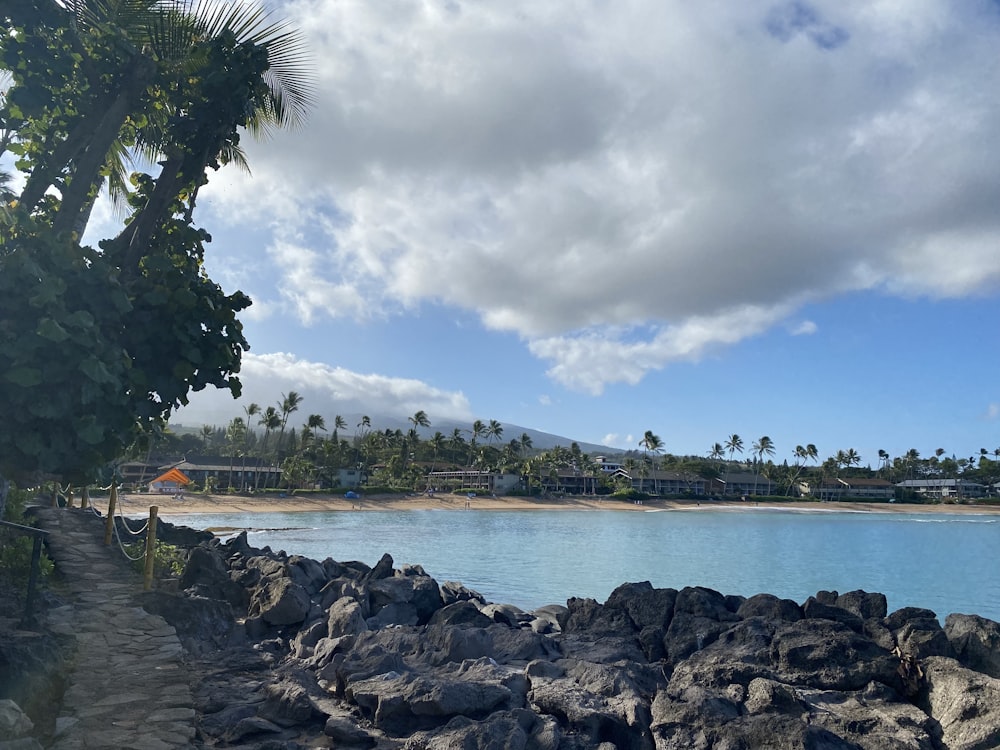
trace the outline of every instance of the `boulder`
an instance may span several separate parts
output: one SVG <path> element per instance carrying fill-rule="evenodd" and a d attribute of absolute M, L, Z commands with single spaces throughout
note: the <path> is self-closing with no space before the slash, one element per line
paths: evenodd
<path fill-rule="evenodd" d="M 626 583 L 616 588 L 604 603 L 606 608 L 625 611 L 639 631 L 648 627 L 667 629 L 672 618 L 678 593 L 675 589 L 654 589 L 648 580 L 640 583 Z"/>
<path fill-rule="evenodd" d="M 414 624 L 426 624 L 434 613 L 443 606 L 439 588 L 435 580 L 428 576 L 394 576 L 370 580 L 368 585 L 372 616 L 378 616 L 381 609 L 395 604 L 399 613 L 394 613 L 390 621 L 394 624 L 409 624 L 411 611 L 415 617 Z"/>
<path fill-rule="evenodd" d="M 523 624 L 528 623 L 533 619 L 532 616 L 514 605 L 490 603 L 481 606 L 480 609 L 484 615 L 490 618 L 493 622 L 503 624 L 513 628 L 519 627 Z"/>
<path fill-rule="evenodd" d="M 951 614 L 946 617 L 944 631 L 953 649 L 955 657 L 966 667 L 993 677 L 1000 679 L 1000 623 L 975 615 Z"/>
<path fill-rule="evenodd" d="M 364 576 L 364 581 L 376 581 L 392 577 L 394 573 L 393 566 L 393 558 L 386 552 L 380 559 L 374 568 L 370 569 Z"/>
<path fill-rule="evenodd" d="M 12 740 L 29 734 L 34 729 L 34 724 L 30 719 L 12 699 L 0 699 L 0 737 Z"/>
<path fill-rule="evenodd" d="M 336 715 L 328 717 L 324 726 L 324 734 L 329 737 L 335 743 L 334 747 L 367 748 L 374 747 L 377 743 L 377 739 L 370 733 L 359 726 L 356 720 L 349 716 L 343 715 Z"/>
<path fill-rule="evenodd" d="M 495 711 L 522 707 L 524 696 L 518 678 L 487 660 L 463 663 L 459 668 L 444 672 L 421 675 L 389 673 L 362 680 L 351 680 L 346 687 L 346 694 L 378 728 L 393 736 L 407 736 L 416 731 L 442 725 L 455 716 L 484 718 Z M 514 679 L 515 690 L 507 686 Z"/>
<path fill-rule="evenodd" d="M 836 621 L 823 619 L 805 619 L 795 623 L 784 624 L 775 631 L 771 649 L 771 659 L 776 679 L 785 683 L 830 690 L 859 690 L 874 680 L 894 687 L 900 686 L 897 670 L 899 660 L 867 638 L 857 633 L 846 625 Z"/>
<path fill-rule="evenodd" d="M 884 619 L 887 614 L 887 601 L 885 595 L 881 593 L 870 593 L 859 589 L 839 595 L 835 601 L 835 606 L 848 610 L 862 619 Z"/>
<path fill-rule="evenodd" d="M 447 605 L 433 613 L 428 624 L 433 625 L 459 625 L 467 627 L 488 627 L 493 624 L 493 620 L 485 615 L 471 600 L 456 600 L 452 603 Z"/>
<path fill-rule="evenodd" d="M 285 625 L 301 623 L 305 620 L 311 609 L 310 598 L 305 590 L 289 578 L 280 577 L 272 580 L 266 580 L 252 591 L 249 612 L 250 617 L 257 616 L 270 625 Z"/>
<path fill-rule="evenodd" d="M 315 595 L 322 589 L 329 579 L 325 569 L 320 563 L 310 558 L 295 555 L 289 558 L 287 569 L 287 575 L 295 582 L 301 586 L 311 595 Z"/>
<path fill-rule="evenodd" d="M 463 750 L 467 748 L 493 748 L 507 750 L 558 750 L 562 736 L 558 723 L 551 717 L 544 717 L 525 709 L 515 709 L 507 711 L 498 711 L 479 721 L 463 716 L 456 716 L 440 729 L 427 734 L 419 739 L 419 745 L 427 750 Z"/>
<path fill-rule="evenodd" d="M 802 612 L 805 618 L 814 619 L 823 619 L 841 623 L 849 627 L 856 632 L 861 633 L 864 629 L 864 620 L 854 612 L 833 604 L 828 604 L 811 596 L 802 606 Z"/>
<path fill-rule="evenodd" d="M 593 599 L 572 598 L 567 601 L 567 609 L 558 620 L 562 633 L 585 633 L 594 637 L 616 636 L 621 637 L 633 637 L 638 632 L 635 624 L 624 609 L 601 605 Z"/>
<path fill-rule="evenodd" d="M 923 661 L 924 684 L 916 703 L 940 725 L 942 745 L 950 750 L 993 750 L 1000 746 L 1000 680 L 966 668 L 954 659 L 934 656 Z"/>
<path fill-rule="evenodd" d="M 781 599 L 771 594 L 761 593 L 750 597 L 743 602 L 737 610 L 737 614 L 740 618 L 761 617 L 772 620 L 778 620 L 792 622 L 802 619 L 803 615 L 802 609 L 797 603 L 790 599 Z"/>
<path fill-rule="evenodd" d="M 446 606 L 459 601 L 466 601 L 470 600 L 485 604 L 486 600 L 482 595 L 458 582 L 446 581 L 440 587 L 443 604 Z"/>
<path fill-rule="evenodd" d="M 337 638 L 347 635 L 355 635 L 368 629 L 361 606 L 353 599 L 344 597 L 339 599 L 330 607 L 328 611 L 326 636 L 330 638 Z"/>
<path fill-rule="evenodd" d="M 139 603 L 147 612 L 163 617 L 166 622 L 174 627 L 181 643 L 190 654 L 201 655 L 240 643 L 242 633 L 237 629 L 235 615 L 229 603 L 216 599 L 170 593 L 162 590 L 151 590 L 137 595 Z"/>

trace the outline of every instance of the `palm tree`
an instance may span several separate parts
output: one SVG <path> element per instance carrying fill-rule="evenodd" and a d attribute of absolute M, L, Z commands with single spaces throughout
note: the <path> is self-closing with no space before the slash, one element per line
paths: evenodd
<path fill-rule="evenodd" d="M 339 444 L 339 430 L 347 428 L 346 420 L 340 415 L 335 415 L 334 420 L 333 439 L 334 443 Z"/>
<path fill-rule="evenodd" d="M 246 488 L 245 477 L 246 479 L 246 460 L 250 450 L 250 440 L 253 435 L 251 427 L 251 418 L 260 413 L 260 406 L 256 403 L 252 402 L 243 408 L 246 415 L 245 443 L 243 453 L 243 461 L 241 471 L 241 476 L 240 491 L 243 492 Z"/>
<path fill-rule="evenodd" d="M 495 440 L 498 441 L 502 439 L 503 429 L 501 423 L 494 419 L 490 419 L 488 425 L 485 430 L 485 435 L 489 444 Z"/>
<path fill-rule="evenodd" d="M 314 438 L 317 431 L 326 431 L 325 420 L 321 415 L 316 414 L 312 414 L 307 417 L 307 422 L 303 427 L 303 431 L 301 443 L 302 449 L 305 450 L 307 443 Z"/>
<path fill-rule="evenodd" d="M 651 451 L 655 456 L 663 451 L 663 440 L 658 436 L 654 434 L 651 430 L 646 430 L 643 437 L 638 444 L 643 447 L 644 455 L 643 474 L 645 476 L 650 468 L 656 468 L 650 466 L 650 460 L 648 454 Z M 654 478 L 654 484 L 653 489 L 655 494 L 656 487 Z"/>
<path fill-rule="evenodd" d="M 443 434 L 439 430 L 429 439 L 429 444 L 432 450 L 432 455 L 433 455 L 431 472 L 436 471 L 436 462 L 440 452 L 445 446 L 447 440 Z"/>
<path fill-rule="evenodd" d="M 431 424 L 425 411 L 419 409 L 414 415 L 408 418 L 408 420 L 413 426 L 414 430 L 421 427 L 429 427 Z"/>
<path fill-rule="evenodd" d="M 267 406 L 261 414 L 258 424 L 264 428 L 264 433 L 261 448 L 261 454 L 270 465 L 267 450 L 267 442 L 270 434 L 281 426 L 281 417 L 274 406 Z M 258 471 L 255 481 L 254 489 L 259 489 L 260 472 Z"/>
<path fill-rule="evenodd" d="M 204 451 L 207 454 L 212 443 L 214 435 L 214 427 L 206 424 L 207 425 L 202 425 L 200 432 Z"/>
<path fill-rule="evenodd" d="M 753 451 L 756 458 L 757 469 L 755 473 L 754 492 L 755 496 L 757 493 L 757 482 L 760 474 L 760 470 L 765 455 L 771 456 L 775 455 L 775 448 L 773 442 L 770 437 L 765 435 L 761 437 L 753 443 Z"/>
<path fill-rule="evenodd" d="M 53 137 L 46 154 L 36 159 L 21 198 L 25 209 L 32 211 L 50 186 L 60 185 L 61 201 L 53 226 L 59 231 L 75 228 L 82 234 L 98 188 L 109 175 L 111 190 L 122 193 L 131 132 L 137 149 L 149 162 L 159 161 L 162 167 L 156 188 L 121 237 L 144 247 L 169 203 L 211 164 L 232 162 L 245 167 L 236 128 L 245 128 L 255 135 L 266 135 L 273 128 L 299 123 L 310 106 L 311 85 L 300 35 L 281 22 L 271 23 L 267 10 L 244 2 L 225 3 L 214 0 L 134 0 L 111 3 L 93 0 L 62 3 L 64 30 L 92 88 L 90 97 L 77 97 L 78 110 L 69 130 Z"/>
<path fill-rule="evenodd" d="M 276 450 L 280 461 L 280 454 L 282 446 L 283 437 L 289 416 L 297 410 L 303 399 L 304 398 L 295 391 L 289 391 L 288 395 L 282 393 L 282 399 L 277 406 L 281 413 L 281 421 Z"/>
<path fill-rule="evenodd" d="M 533 442 L 530 436 L 526 433 L 522 433 L 519 439 L 521 447 L 521 451 L 522 455 L 526 455 L 533 447 Z"/>
<path fill-rule="evenodd" d="M 742 455 L 744 447 L 743 439 L 738 435 L 734 433 L 727 438 L 724 444 L 725 449 L 729 452 L 729 461 L 726 469 L 724 495 L 728 490 L 728 481 L 732 462 L 734 454 L 738 453 Z"/>
<path fill-rule="evenodd" d="M 482 421 L 477 419 L 472 424 L 470 443 L 470 467 L 472 459 L 475 457 L 478 439 L 484 437 L 486 434 L 487 427 Z"/>

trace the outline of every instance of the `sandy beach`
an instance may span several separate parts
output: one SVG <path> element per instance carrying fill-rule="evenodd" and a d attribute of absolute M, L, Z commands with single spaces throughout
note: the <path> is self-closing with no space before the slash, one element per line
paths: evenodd
<path fill-rule="evenodd" d="M 842 511 L 888 513 L 947 513 L 1000 514 L 999 505 L 874 503 L 852 502 L 771 502 L 649 500 L 640 505 L 625 501 L 594 497 L 539 498 L 477 496 L 473 498 L 451 494 L 419 495 L 375 495 L 352 499 L 331 495 L 247 496 L 206 494 L 184 494 L 180 499 L 172 495 L 140 494 L 123 495 L 120 499 L 122 512 L 132 515 L 147 513 L 150 506 L 156 505 L 160 516 L 195 513 L 332 512 L 451 510 L 471 509 L 497 511 L 550 510 L 637 512 L 664 511 L 730 511 L 771 508 L 775 509 L 820 512 Z M 99 510 L 106 508 L 107 499 L 95 498 L 94 503 Z"/>

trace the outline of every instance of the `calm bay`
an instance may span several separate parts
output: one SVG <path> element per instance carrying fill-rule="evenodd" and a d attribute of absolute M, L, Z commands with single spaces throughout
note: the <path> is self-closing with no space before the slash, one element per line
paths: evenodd
<path fill-rule="evenodd" d="M 419 564 L 438 581 L 459 581 L 491 600 L 530 609 L 576 596 L 603 600 L 622 582 L 648 580 L 656 587 L 706 586 L 727 594 L 751 595 L 763 591 L 800 602 L 820 590 L 865 590 L 885 593 L 890 611 L 907 605 L 933 609 L 941 621 L 951 612 L 978 614 L 1000 622 L 1000 517 L 993 515 L 836 512 L 743 508 L 730 510 L 635 512 L 555 510 L 509 511 L 444 510 L 171 515 L 169 522 L 205 529 L 248 529 L 250 544 L 318 559 L 359 560 L 372 565 L 387 551 L 397 566 L 407 563 Z"/>

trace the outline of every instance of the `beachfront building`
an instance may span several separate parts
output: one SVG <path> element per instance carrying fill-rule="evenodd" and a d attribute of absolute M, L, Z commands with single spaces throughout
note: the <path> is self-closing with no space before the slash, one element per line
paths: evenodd
<path fill-rule="evenodd" d="M 622 469 L 622 465 L 620 462 L 614 461 L 605 456 L 599 455 L 594 458 L 594 462 L 601 472 L 608 474 L 613 474 Z"/>
<path fill-rule="evenodd" d="M 151 478 L 156 477 L 173 465 L 163 467 L 158 464 L 144 461 L 128 461 L 120 464 L 117 468 L 123 490 L 128 491 L 133 491 L 138 488 L 146 486 Z"/>
<path fill-rule="evenodd" d="M 172 468 L 177 468 L 203 488 L 210 480 L 214 488 L 227 488 L 232 487 L 237 489 L 266 488 L 274 488 L 279 486 L 282 473 L 280 467 L 262 463 L 262 459 L 250 458 L 245 459 L 238 457 L 232 458 L 221 456 L 189 457 L 171 466 L 161 467 L 163 471 Z"/>
<path fill-rule="evenodd" d="M 757 495 L 766 496 L 774 494 L 776 485 L 763 475 L 750 472 L 731 472 L 720 477 L 712 479 L 709 484 L 710 495 L 721 495 L 725 497 L 737 497 Z"/>
<path fill-rule="evenodd" d="M 936 479 L 915 479 L 907 480 L 897 483 L 897 487 L 914 492 L 927 499 L 950 501 L 965 499 L 978 499 L 987 496 L 987 487 L 982 484 L 962 479 L 934 478 Z"/>
<path fill-rule="evenodd" d="M 427 474 L 427 489 L 451 490 L 456 489 L 467 489 L 486 493 L 503 494 L 520 487 L 521 481 L 520 475 L 483 471 L 475 469 L 459 469 L 444 471 L 434 471 Z"/>
<path fill-rule="evenodd" d="M 705 495 L 707 488 L 707 480 L 697 474 L 682 472 L 654 470 L 648 470 L 643 472 L 641 468 L 630 474 L 626 469 L 621 468 L 612 475 L 613 478 L 621 478 L 629 482 L 634 490 L 652 495 Z"/>
<path fill-rule="evenodd" d="M 892 483 L 882 479 L 848 478 L 829 477 L 816 480 L 806 480 L 796 483 L 800 495 L 826 501 L 841 500 L 862 500 L 885 501 L 895 498 L 896 486 Z"/>

